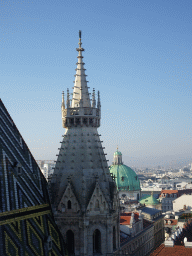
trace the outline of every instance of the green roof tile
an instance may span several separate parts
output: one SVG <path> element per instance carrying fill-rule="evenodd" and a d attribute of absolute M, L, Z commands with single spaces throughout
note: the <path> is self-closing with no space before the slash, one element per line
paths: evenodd
<path fill-rule="evenodd" d="M 116 177 L 115 179 L 117 187 L 119 191 L 123 190 L 132 191 L 136 190 L 140 190 L 140 182 L 136 174 L 131 168 L 127 166 L 122 164 L 123 165 L 114 165 L 110 166 L 110 173 L 111 173 Z M 115 154 L 117 151 L 114 153 Z M 119 150 L 118 152 L 120 153 Z"/>
<path fill-rule="evenodd" d="M 160 203 L 153 195 L 149 195 L 151 196 L 146 196 L 142 197 L 139 201 L 141 204 L 150 205 L 156 205 Z"/>

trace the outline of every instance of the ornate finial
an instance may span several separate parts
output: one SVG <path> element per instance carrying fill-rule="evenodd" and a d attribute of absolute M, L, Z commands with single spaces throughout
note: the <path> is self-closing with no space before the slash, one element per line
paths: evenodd
<path fill-rule="evenodd" d="M 99 110 L 101 106 L 100 101 L 100 92 L 98 90 L 98 98 L 97 103 L 97 107 Z"/>
<path fill-rule="evenodd" d="M 62 93 L 62 106 L 65 110 L 65 108 L 64 95 L 64 90 Z"/>
<path fill-rule="evenodd" d="M 67 108 L 71 107 L 70 106 L 70 98 L 69 89 L 67 89 Z"/>
<path fill-rule="evenodd" d="M 78 42 L 79 46 L 79 50 L 78 48 L 79 51 L 81 49 L 82 51 L 81 47 L 82 43 L 81 42 L 81 30 L 79 30 L 79 44 Z"/>
<path fill-rule="evenodd" d="M 94 109 L 96 104 L 95 97 L 95 89 L 93 87 L 92 100 L 92 106 Z"/>
<path fill-rule="evenodd" d="M 117 146 L 117 152 L 118 150 L 118 144 Z"/>

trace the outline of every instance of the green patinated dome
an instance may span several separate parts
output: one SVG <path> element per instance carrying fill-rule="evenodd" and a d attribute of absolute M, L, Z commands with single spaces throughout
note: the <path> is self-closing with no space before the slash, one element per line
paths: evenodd
<path fill-rule="evenodd" d="M 129 191 L 140 190 L 140 182 L 135 172 L 129 167 L 123 164 L 119 164 L 117 165 L 115 164 L 109 167 L 111 168 L 109 169 L 111 174 L 116 177 L 115 179 L 117 187 L 119 191 L 125 190 Z"/>
<path fill-rule="evenodd" d="M 149 205 L 156 205 L 160 204 L 159 200 L 156 199 L 153 195 L 149 196 L 148 195 L 143 197 L 138 201 L 142 204 Z"/>

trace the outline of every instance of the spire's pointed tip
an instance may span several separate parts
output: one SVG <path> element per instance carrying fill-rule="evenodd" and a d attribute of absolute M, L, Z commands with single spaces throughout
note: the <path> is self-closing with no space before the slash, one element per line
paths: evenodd
<path fill-rule="evenodd" d="M 81 39 L 81 33 L 82 33 L 80 29 L 79 31 L 79 39 Z"/>
<path fill-rule="evenodd" d="M 118 150 L 118 144 L 117 146 L 117 152 Z"/>

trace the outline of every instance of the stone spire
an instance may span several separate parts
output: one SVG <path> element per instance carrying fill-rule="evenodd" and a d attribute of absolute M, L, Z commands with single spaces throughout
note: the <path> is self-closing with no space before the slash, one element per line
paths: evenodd
<path fill-rule="evenodd" d="M 77 231 L 80 243 L 69 242 L 75 246 L 74 250 L 76 255 L 84 254 L 85 255 L 92 255 L 96 252 L 102 252 L 103 255 L 113 252 L 113 248 L 119 247 L 119 238 L 112 244 L 112 237 L 115 231 L 118 238 L 119 236 L 119 223 L 118 206 L 119 204 L 116 185 L 110 174 L 105 154 L 102 145 L 97 129 L 100 125 L 101 111 L 101 106 L 99 92 L 98 95 L 97 107 L 96 108 L 95 91 L 93 89 L 92 98 L 92 105 L 90 100 L 88 90 L 82 54 L 83 50 L 81 40 L 81 32 L 79 32 L 79 37 L 78 60 L 73 91 L 73 97 L 71 102 L 69 96 L 69 89 L 67 89 L 67 97 L 66 108 L 64 108 L 64 94 L 62 100 L 62 119 L 65 130 L 55 167 L 50 186 L 51 194 L 51 199 L 52 205 L 55 210 L 55 218 L 65 238 L 69 229 Z M 96 243 L 94 249 L 92 243 L 94 236 L 94 230 L 99 230 L 101 226 L 102 241 L 103 245 Z"/>
<path fill-rule="evenodd" d="M 98 127 L 100 126 L 101 110 L 100 95 L 98 91 L 98 95 L 97 108 L 96 106 L 95 93 L 95 89 L 93 89 L 92 98 L 92 105 L 91 103 L 88 90 L 85 72 L 82 53 L 85 50 L 82 48 L 81 35 L 81 31 L 79 31 L 79 48 L 75 49 L 78 51 L 78 59 L 76 72 L 75 79 L 75 83 L 73 89 L 73 93 L 72 100 L 70 100 L 69 88 L 67 90 L 67 103 L 66 101 L 67 108 L 62 107 L 62 114 L 63 126 L 64 128 L 71 127 L 75 126 L 75 127 L 79 126 Z"/>
<path fill-rule="evenodd" d="M 65 108 L 64 94 L 64 90 L 62 93 L 62 104 L 61 105 L 63 111 Z"/>
<path fill-rule="evenodd" d="M 88 89 L 84 66 L 83 58 L 82 53 L 85 50 L 82 48 L 81 35 L 81 31 L 79 31 L 79 48 L 75 49 L 78 51 L 78 59 L 76 71 L 74 87 L 73 92 L 72 104 L 72 108 L 77 107 L 79 107 L 80 101 L 80 94 L 83 105 L 83 107 L 91 107 L 91 106 Z"/>
<path fill-rule="evenodd" d="M 98 90 L 98 97 L 97 104 L 97 108 L 100 109 L 101 108 L 100 97 L 100 92 Z"/>

